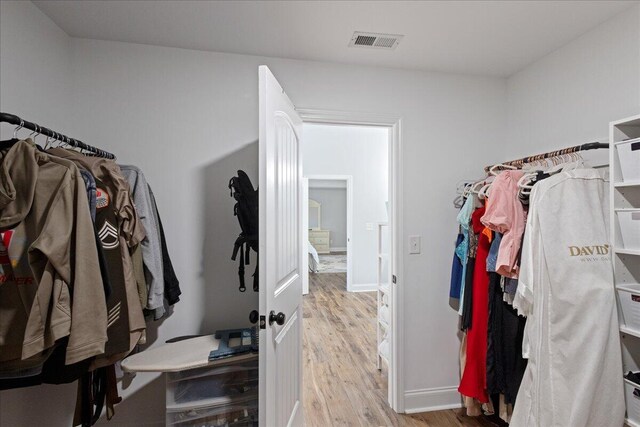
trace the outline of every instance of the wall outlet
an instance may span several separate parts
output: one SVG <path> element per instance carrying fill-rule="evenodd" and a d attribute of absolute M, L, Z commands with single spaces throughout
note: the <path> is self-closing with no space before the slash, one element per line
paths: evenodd
<path fill-rule="evenodd" d="M 420 254 L 421 252 L 421 237 L 418 235 L 412 235 L 414 236 L 409 236 L 409 254 Z"/>

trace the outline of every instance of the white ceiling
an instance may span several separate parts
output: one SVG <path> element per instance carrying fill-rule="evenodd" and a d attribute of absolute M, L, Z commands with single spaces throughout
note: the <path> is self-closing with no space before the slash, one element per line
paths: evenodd
<path fill-rule="evenodd" d="M 633 5 L 636 1 L 443 1 L 420 2 L 398 1 L 161 1 L 45 1 L 33 1 L 38 7 L 71 36 L 202 50 L 413 69 L 486 75 L 508 76 Z M 395 51 L 349 48 L 348 44 L 354 31 L 378 32 L 400 34 L 405 36 Z"/>

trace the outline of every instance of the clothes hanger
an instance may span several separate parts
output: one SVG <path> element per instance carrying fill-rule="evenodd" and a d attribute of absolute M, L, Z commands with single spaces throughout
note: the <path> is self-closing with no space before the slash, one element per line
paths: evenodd
<path fill-rule="evenodd" d="M 463 181 L 459 181 L 456 185 L 456 192 L 457 194 L 461 194 L 465 191 L 464 190 L 469 183 L 473 181 L 474 180 L 461 180 Z"/>
<path fill-rule="evenodd" d="M 453 204 L 456 209 L 458 209 L 462 208 L 464 199 L 462 195 L 460 194 L 456 196 L 453 201 Z"/>
<path fill-rule="evenodd" d="M 526 163 L 522 166 L 522 170 L 526 173 L 528 171 L 536 168 L 538 163 L 538 160 L 527 163 Z"/>
<path fill-rule="evenodd" d="M 517 185 L 519 189 L 518 191 L 518 195 L 522 200 L 522 196 L 528 197 L 532 189 L 534 184 L 533 180 L 538 176 L 538 172 L 528 172 L 523 175 L 518 181 Z"/>
<path fill-rule="evenodd" d="M 490 176 L 486 179 L 484 184 L 482 188 L 477 192 L 479 199 L 485 200 L 489 195 L 490 189 L 493 182 L 492 178 L 497 176 L 505 170 L 496 171 L 496 168 L 499 168 L 512 170 L 516 170 L 520 169 L 517 166 L 504 164 L 498 164 L 493 166 L 489 170 L 489 174 Z"/>
<path fill-rule="evenodd" d="M 486 182 L 485 181 L 485 180 L 475 182 L 471 188 L 470 193 L 475 194 L 477 195 L 480 189 L 479 185 L 480 186 L 484 186 Z"/>
<path fill-rule="evenodd" d="M 483 200 L 487 199 L 489 196 L 489 192 L 492 183 L 489 183 L 482 187 L 478 193 L 478 197 Z"/>
<path fill-rule="evenodd" d="M 553 157 L 555 163 L 553 167 L 549 168 L 546 172 L 547 174 L 552 175 L 556 174 L 560 172 L 573 170 L 581 166 L 581 161 L 573 161 L 569 153 L 565 153 Z"/>
<path fill-rule="evenodd" d="M 16 143 L 19 141 L 18 136 L 18 131 L 23 128 L 24 122 L 21 118 L 20 124 L 15 127 L 14 130 L 13 134 L 13 138 L 8 140 L 0 141 L 0 149 L 7 149 L 11 147 Z"/>
<path fill-rule="evenodd" d="M 541 159 L 537 159 L 530 162 L 526 163 L 522 165 L 522 170 L 525 172 L 539 169 L 541 168 L 543 164 L 543 160 Z"/>
<path fill-rule="evenodd" d="M 464 202 L 465 197 L 465 193 L 469 184 L 470 180 L 462 180 L 464 181 L 459 181 L 456 186 L 456 196 L 453 201 L 454 207 L 458 208 L 459 210 L 462 206 Z"/>
<path fill-rule="evenodd" d="M 567 160 L 563 168 L 563 171 L 570 171 L 578 169 L 584 167 L 584 160 L 580 154 L 576 152 L 566 154 Z"/>
<path fill-rule="evenodd" d="M 489 196 L 489 192 L 493 183 L 495 180 L 495 178 L 491 176 L 486 179 L 485 184 L 479 191 L 478 193 L 478 197 L 483 200 L 484 200 Z"/>
<path fill-rule="evenodd" d="M 473 188 L 474 182 L 471 182 L 466 184 L 463 192 L 463 197 L 466 198 L 470 196 L 472 188 Z"/>
<path fill-rule="evenodd" d="M 48 150 L 49 147 L 51 143 L 53 137 L 47 136 L 45 142 L 44 148 L 43 149 L 44 151 Z"/>
<path fill-rule="evenodd" d="M 53 148 L 55 143 L 56 143 L 57 139 L 57 132 L 54 131 L 53 134 L 52 139 L 50 141 L 49 148 Z"/>
<path fill-rule="evenodd" d="M 38 131 L 39 127 L 36 123 L 35 128 L 27 137 L 28 139 L 32 139 L 35 144 L 35 138 L 39 133 Z"/>
<path fill-rule="evenodd" d="M 531 162 L 531 167 L 527 169 L 528 171 L 519 179 L 517 184 L 518 188 L 518 198 L 524 203 L 528 202 L 528 198 L 530 195 L 531 191 L 536 183 L 562 170 L 562 166 L 564 165 L 560 159 L 562 155 L 561 155 L 548 158 L 540 159 Z M 538 163 L 542 165 L 541 167 L 537 167 Z M 560 168 L 556 167 L 560 164 Z M 551 162 L 551 167 L 549 164 Z"/>
<path fill-rule="evenodd" d="M 63 146 L 63 139 L 61 134 L 57 134 L 56 137 L 56 148 L 62 148 Z"/>
<path fill-rule="evenodd" d="M 24 122 L 21 118 L 20 123 L 20 124 L 14 129 L 13 136 L 14 139 L 18 139 L 18 131 L 22 129 L 24 126 Z"/>
<path fill-rule="evenodd" d="M 516 167 L 511 165 L 501 164 L 496 164 L 489 169 L 489 174 L 495 176 L 500 175 L 498 174 L 502 171 L 496 171 L 496 168 L 501 167 L 499 168 L 515 170 L 519 168 Z"/>

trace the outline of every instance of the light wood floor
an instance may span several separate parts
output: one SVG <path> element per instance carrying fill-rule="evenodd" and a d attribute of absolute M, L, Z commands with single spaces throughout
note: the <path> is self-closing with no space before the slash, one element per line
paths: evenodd
<path fill-rule="evenodd" d="M 486 419 L 466 417 L 463 410 L 450 410 L 410 415 L 396 414 L 387 404 L 386 366 L 382 373 L 376 369 L 376 292 L 346 293 L 345 273 L 310 274 L 310 294 L 303 296 L 304 330 L 304 408 L 306 426 L 328 427 L 333 426 L 468 426 L 474 427 L 495 426 Z"/>

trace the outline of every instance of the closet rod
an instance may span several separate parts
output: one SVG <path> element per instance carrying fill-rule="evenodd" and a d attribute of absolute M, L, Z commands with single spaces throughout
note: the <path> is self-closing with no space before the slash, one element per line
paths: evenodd
<path fill-rule="evenodd" d="M 115 155 L 90 145 L 86 144 L 79 140 L 67 136 L 32 122 L 26 121 L 15 115 L 7 113 L 0 112 L 0 122 L 4 122 L 23 128 L 28 129 L 32 131 L 60 141 L 70 146 L 88 151 L 100 157 L 111 159 L 116 159 Z"/>
<path fill-rule="evenodd" d="M 609 148 L 609 143 L 591 142 L 580 145 L 536 155 L 500 163 L 498 165 L 521 166 L 524 164 L 561 155 L 596 149 Z M 484 168 L 485 172 L 488 172 L 490 168 L 497 165 L 488 165 Z"/>

